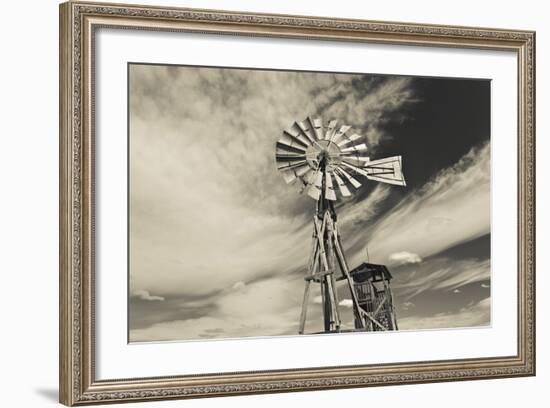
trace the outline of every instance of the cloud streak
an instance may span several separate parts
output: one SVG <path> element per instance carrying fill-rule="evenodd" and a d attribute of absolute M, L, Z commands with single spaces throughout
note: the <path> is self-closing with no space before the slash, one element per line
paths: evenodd
<path fill-rule="evenodd" d="M 405 318 L 399 320 L 399 330 L 439 329 L 448 328 L 460 328 L 467 327 L 486 326 L 490 324 L 491 304 L 490 298 L 486 298 L 475 304 L 458 310 L 460 311 L 449 313 L 440 313 L 429 316 L 413 316 Z"/>
<path fill-rule="evenodd" d="M 148 291 L 144 290 L 138 290 L 133 293 L 132 292 L 132 296 L 145 301 L 164 301 L 165 299 L 164 297 L 151 295 Z"/>
<path fill-rule="evenodd" d="M 296 317 L 300 312 L 299 298 L 301 297 L 301 289 L 295 280 L 272 278 L 267 280 L 240 287 L 237 291 L 229 290 L 212 299 L 216 312 L 205 316 L 156 323 L 144 328 L 130 330 L 131 341 L 137 342 L 209 338 L 232 338 L 246 336 L 258 336 L 292 334 L 297 332 L 298 323 Z"/>
<path fill-rule="evenodd" d="M 338 303 L 339 305 L 340 306 L 348 308 L 352 308 L 353 307 L 353 303 L 352 299 L 346 298 L 347 299 L 343 299 Z"/>
<path fill-rule="evenodd" d="M 399 265 L 410 264 L 414 264 L 422 262 L 422 258 L 418 255 L 410 252 L 404 251 L 400 252 L 397 252 L 392 254 L 387 258 L 394 263 Z"/>
<path fill-rule="evenodd" d="M 483 260 L 472 259 L 454 260 L 447 258 L 437 258 L 425 262 L 419 266 L 410 267 L 410 273 L 401 272 L 399 276 L 399 280 L 393 284 L 394 289 L 398 291 L 401 296 L 408 300 L 429 290 L 460 291 L 460 287 L 471 283 L 480 282 L 490 279 L 491 268 L 489 259 Z"/>

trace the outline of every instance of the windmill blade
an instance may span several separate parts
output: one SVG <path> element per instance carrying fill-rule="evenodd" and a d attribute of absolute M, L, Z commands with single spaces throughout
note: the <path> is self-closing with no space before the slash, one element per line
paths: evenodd
<path fill-rule="evenodd" d="M 314 184 L 317 177 L 318 172 L 320 172 L 320 169 L 312 170 L 310 166 L 310 168 L 311 172 L 307 172 L 302 179 L 304 186 L 302 190 L 302 192 L 307 189 Z"/>
<path fill-rule="evenodd" d="M 316 176 L 319 171 L 318 168 L 311 173 L 307 174 L 307 176 L 303 179 L 305 187 L 309 186 L 313 184 L 316 178 Z"/>
<path fill-rule="evenodd" d="M 308 165 L 306 160 L 300 160 L 302 161 L 289 162 L 285 162 L 277 163 L 277 166 L 278 170 L 292 169 L 303 166 L 304 165 Z"/>
<path fill-rule="evenodd" d="M 325 175 L 324 173 L 325 179 L 325 197 L 327 200 L 336 201 L 337 197 L 335 192 L 332 178 L 330 173 L 325 169 Z"/>
<path fill-rule="evenodd" d="M 322 119 L 320 118 L 313 118 L 309 117 L 308 119 L 313 129 L 315 136 L 317 140 L 322 140 L 324 139 L 323 130 L 323 126 Z"/>
<path fill-rule="evenodd" d="M 313 185 L 308 188 L 308 193 L 307 191 L 308 196 L 309 196 L 314 199 L 317 200 L 320 198 L 321 194 L 321 190 L 317 188 L 317 187 Z"/>
<path fill-rule="evenodd" d="M 342 136 L 342 140 L 341 140 L 336 144 L 340 147 L 342 147 L 361 138 L 361 135 L 355 133 L 350 136 L 344 135 Z"/>
<path fill-rule="evenodd" d="M 293 171 L 297 177 L 301 180 L 304 185 L 306 184 L 309 176 L 313 172 L 312 168 L 308 165 L 299 166 L 293 169 Z"/>
<path fill-rule="evenodd" d="M 311 144 L 314 144 L 316 141 L 315 135 L 313 131 L 313 129 L 308 119 L 304 120 L 306 121 L 299 122 L 295 122 L 295 123 L 300 129 L 303 135 L 309 140 Z"/>
<path fill-rule="evenodd" d="M 306 155 L 300 154 L 279 153 L 276 153 L 276 160 L 277 162 L 296 161 L 306 160 Z"/>
<path fill-rule="evenodd" d="M 350 153 L 357 154 L 368 150 L 368 148 L 366 144 L 364 143 L 361 144 L 352 146 L 341 150 L 342 154 Z"/>
<path fill-rule="evenodd" d="M 312 168 L 309 165 L 301 167 L 296 168 L 295 172 L 297 176 L 301 178 L 305 178 L 308 174 L 308 173 L 313 172 Z"/>
<path fill-rule="evenodd" d="M 306 152 L 305 148 L 293 146 L 285 143 L 281 141 L 276 142 L 276 147 L 278 150 L 280 149 L 284 150 L 286 153 L 290 153 L 305 154 Z"/>
<path fill-rule="evenodd" d="M 341 177 L 336 173 L 338 172 L 334 172 L 333 175 L 339 188 L 339 190 L 342 196 L 347 197 L 351 195 L 351 193 L 345 184 L 345 183 Z"/>
<path fill-rule="evenodd" d="M 329 122 L 325 135 L 325 139 L 328 140 L 332 140 L 333 137 L 336 131 L 336 127 L 338 122 L 338 120 L 333 120 Z"/>
<path fill-rule="evenodd" d="M 313 141 L 308 138 L 306 134 L 302 132 L 302 129 L 298 126 L 299 125 L 295 122 L 289 129 L 284 131 L 288 134 L 293 138 L 302 144 L 303 146 L 308 147 L 312 145 Z"/>
<path fill-rule="evenodd" d="M 294 147 L 298 147 L 306 150 L 309 145 L 310 144 L 300 141 L 298 137 L 293 135 L 287 131 L 283 131 L 282 137 L 278 141 Z"/>
<path fill-rule="evenodd" d="M 353 185 L 354 188 L 358 189 L 361 185 L 362 184 L 358 181 L 351 175 L 343 169 L 340 167 L 337 168 L 338 173 L 342 174 L 349 183 Z"/>
<path fill-rule="evenodd" d="M 354 156 L 348 156 L 342 157 L 342 161 L 346 163 L 351 164 L 357 167 L 363 168 L 365 166 L 370 162 L 370 158 L 365 156 L 358 156 L 352 155 Z"/>
<path fill-rule="evenodd" d="M 287 168 L 283 168 L 281 171 L 284 179 L 287 184 L 294 182 L 297 178 L 301 178 L 305 176 L 308 172 L 312 171 L 311 167 L 306 163 L 295 167 Z"/>
<path fill-rule="evenodd" d="M 351 151 L 347 151 L 349 152 L 344 152 L 339 155 L 341 160 L 355 165 L 359 167 L 363 167 L 366 163 L 370 162 L 370 157 L 368 156 L 363 152 Z"/>
<path fill-rule="evenodd" d="M 290 184 L 296 180 L 297 178 L 297 177 L 294 171 L 290 170 L 286 170 L 281 172 L 283 176 L 283 178 L 286 184 Z"/>
<path fill-rule="evenodd" d="M 347 125 L 342 125 L 334 134 L 331 140 L 333 142 L 337 144 L 345 135 L 351 128 L 351 126 Z"/>
<path fill-rule="evenodd" d="M 360 166 L 363 166 L 365 163 L 370 162 L 370 158 L 371 157 L 360 154 L 355 154 L 352 152 L 344 154 L 340 155 L 341 160 L 353 160 L 358 161 L 364 163 Z"/>
<path fill-rule="evenodd" d="M 355 157 L 363 159 L 365 161 L 369 161 L 370 157 L 366 155 L 366 150 L 358 151 L 354 149 L 354 150 L 341 151 L 338 155 L 342 158 L 349 157 Z"/>
<path fill-rule="evenodd" d="M 281 137 L 278 141 L 278 143 L 293 148 L 305 151 L 307 150 L 308 145 L 300 141 L 299 139 L 284 131 Z"/>
<path fill-rule="evenodd" d="M 351 126 L 345 125 L 344 125 L 340 127 L 340 129 L 336 132 L 335 132 L 333 136 L 330 140 L 335 143 L 338 144 L 338 140 L 339 142 L 349 129 L 351 129 Z"/>
<path fill-rule="evenodd" d="M 368 178 L 369 174 L 366 171 L 359 167 L 345 162 L 343 161 L 341 164 L 346 167 L 358 174 L 362 175 Z"/>
<path fill-rule="evenodd" d="M 387 158 L 371 161 L 365 164 L 364 169 L 367 173 L 366 178 L 394 185 L 407 186 L 402 172 L 402 163 L 401 156 L 394 156 Z"/>
<path fill-rule="evenodd" d="M 279 145 L 277 142 L 276 147 L 276 156 L 277 154 L 284 155 L 298 155 L 306 157 L 305 156 L 305 152 L 304 152 L 298 148 L 299 149 L 286 145 Z"/>
<path fill-rule="evenodd" d="M 322 171 L 319 170 L 316 175 L 316 176 L 314 180 L 314 185 L 320 189 L 321 189 L 324 175 Z"/>
<path fill-rule="evenodd" d="M 308 195 L 316 200 L 318 200 L 321 195 L 322 192 L 321 187 L 322 189 L 322 185 L 323 173 L 319 170 L 317 170 L 310 179 L 310 181 L 307 187 L 306 186 Z"/>

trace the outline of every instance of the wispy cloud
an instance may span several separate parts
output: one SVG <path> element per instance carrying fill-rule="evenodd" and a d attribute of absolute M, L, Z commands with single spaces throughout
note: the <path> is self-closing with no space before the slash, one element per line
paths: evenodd
<path fill-rule="evenodd" d="M 135 290 L 131 295 L 141 300 L 150 301 L 164 301 L 165 299 L 164 297 L 151 295 L 148 291 L 144 290 Z"/>
<path fill-rule="evenodd" d="M 411 78 L 397 77 L 392 80 L 388 81 L 379 82 L 372 80 L 370 92 L 365 93 L 361 87 L 349 87 L 343 90 L 340 98 L 331 105 L 327 110 L 329 116 L 337 118 L 346 118 L 352 124 L 361 128 L 362 134 L 366 136 L 368 142 L 371 147 L 376 146 L 382 138 L 391 136 L 385 134 L 379 125 L 386 123 L 390 120 L 395 120 L 395 116 L 390 115 L 401 108 L 406 104 L 415 102 L 416 98 L 411 86 Z"/>
<path fill-rule="evenodd" d="M 240 287 L 239 291 L 231 290 L 222 293 L 213 300 L 216 306 L 211 313 L 205 316 L 156 323 L 145 328 L 130 330 L 130 337 L 132 341 L 142 341 L 191 339 L 204 338 L 255 336 L 276 335 L 297 333 L 297 317 L 300 312 L 299 298 L 302 290 L 296 281 L 278 278 L 274 278 Z"/>
<path fill-rule="evenodd" d="M 352 299 L 346 298 L 347 299 L 343 299 L 338 303 L 339 305 L 340 306 L 348 308 L 352 308 L 353 307 L 353 303 Z"/>
<path fill-rule="evenodd" d="M 366 198 L 358 203 L 353 203 L 346 206 L 339 219 L 344 229 L 352 230 L 355 226 L 364 226 L 366 223 L 375 219 L 381 207 L 390 194 L 391 189 L 387 185 L 381 184 L 377 184 L 376 186 Z"/>
<path fill-rule="evenodd" d="M 414 264 L 422 262 L 422 258 L 418 255 L 410 252 L 404 251 L 400 252 L 398 252 L 391 254 L 388 258 L 389 260 L 398 265 L 410 264 Z"/>
<path fill-rule="evenodd" d="M 443 290 L 456 291 L 460 292 L 460 287 L 475 282 L 481 282 L 490 278 L 490 260 L 481 260 L 473 259 L 455 260 L 447 258 L 436 258 L 417 265 L 410 266 L 409 272 L 400 272 L 399 280 L 394 283 L 393 288 L 399 291 L 400 296 L 406 299 L 410 299 L 428 290 Z"/>
<path fill-rule="evenodd" d="M 246 283 L 239 281 L 240 282 L 236 282 L 232 287 L 232 289 L 237 290 L 242 290 L 246 287 Z"/>

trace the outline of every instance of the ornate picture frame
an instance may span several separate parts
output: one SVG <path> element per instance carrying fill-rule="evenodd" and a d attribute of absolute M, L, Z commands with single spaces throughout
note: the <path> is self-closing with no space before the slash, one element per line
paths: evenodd
<path fill-rule="evenodd" d="M 220 11 L 79 2 L 71 1 L 60 5 L 60 333 L 60 402 L 69 406 L 94 403 L 125 402 L 326 389 L 527 376 L 535 375 L 535 32 L 527 31 L 431 25 Z M 314 367 L 240 372 L 105 379 L 96 379 L 95 312 L 96 287 L 95 272 L 95 193 L 97 189 L 95 174 L 95 138 L 94 59 L 96 30 L 105 27 L 124 30 L 213 34 L 310 40 L 370 43 L 392 46 L 427 46 L 457 49 L 494 50 L 513 52 L 517 57 L 517 192 L 517 241 L 517 354 L 504 356 L 365 365 Z"/>

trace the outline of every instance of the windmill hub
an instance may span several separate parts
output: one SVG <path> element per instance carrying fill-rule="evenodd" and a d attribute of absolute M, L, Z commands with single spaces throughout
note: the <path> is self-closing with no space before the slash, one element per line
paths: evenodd
<path fill-rule="evenodd" d="M 338 165 L 341 161 L 340 155 L 341 151 L 335 143 L 327 140 L 321 140 L 309 147 L 306 151 L 307 162 L 311 169 L 315 170 L 322 167 L 329 169 L 334 166 Z"/>

